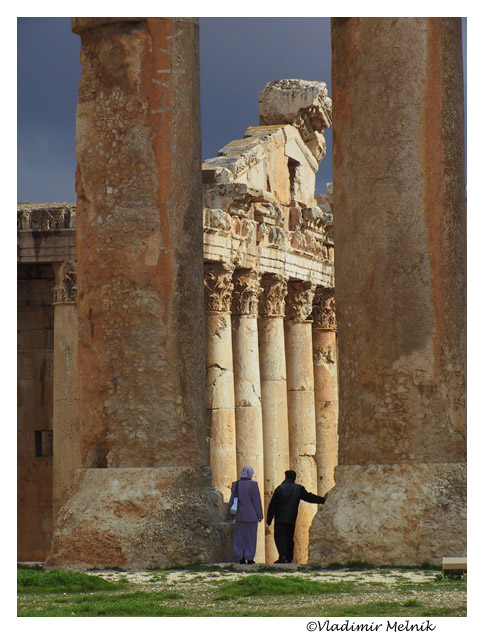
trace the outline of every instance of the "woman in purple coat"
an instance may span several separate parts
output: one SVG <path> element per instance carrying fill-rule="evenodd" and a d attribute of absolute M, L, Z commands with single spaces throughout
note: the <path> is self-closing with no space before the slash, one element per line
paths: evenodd
<path fill-rule="evenodd" d="M 229 503 L 229 509 L 231 509 L 235 496 L 238 496 L 238 506 L 235 516 L 235 527 L 233 543 L 233 556 L 242 564 L 253 564 L 256 548 L 258 522 L 262 522 L 263 514 L 260 494 L 257 482 L 251 480 L 254 474 L 254 470 L 249 464 L 242 468 L 239 481 L 232 483 L 231 490 L 231 497 Z"/>

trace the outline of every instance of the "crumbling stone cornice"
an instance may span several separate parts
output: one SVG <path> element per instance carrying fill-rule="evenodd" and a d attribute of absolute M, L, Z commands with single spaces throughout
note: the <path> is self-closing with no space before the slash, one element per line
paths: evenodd
<path fill-rule="evenodd" d="M 52 203 L 54 204 L 22 204 L 17 206 L 17 224 L 18 230 L 37 231 L 41 231 L 61 229 L 74 229 L 76 226 L 76 208 L 75 204 L 59 203 L 61 204 Z"/>

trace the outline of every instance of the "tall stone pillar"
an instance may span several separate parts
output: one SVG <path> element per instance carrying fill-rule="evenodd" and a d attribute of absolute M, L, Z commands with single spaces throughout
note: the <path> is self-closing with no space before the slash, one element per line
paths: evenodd
<path fill-rule="evenodd" d="M 231 484 L 237 477 L 236 454 L 236 439 L 234 389 L 234 378 L 232 352 L 231 308 L 233 284 L 232 279 L 232 270 L 219 263 L 206 263 L 204 281 L 206 301 L 206 407 L 208 446 L 209 459 L 212 470 L 214 487 L 223 493 L 224 499 L 228 503 L 231 492 Z"/>
<path fill-rule="evenodd" d="M 285 299 L 287 292 L 287 280 L 273 275 L 264 275 L 262 279 L 262 294 L 260 304 L 259 335 L 259 347 L 264 450 L 264 508 L 266 514 L 270 499 L 275 489 L 284 479 L 284 473 L 289 467 L 289 451 L 286 364 L 284 330 Z M 273 535 L 274 522 L 270 528 L 266 528 L 266 562 L 274 562 L 278 557 Z"/>
<path fill-rule="evenodd" d="M 56 280 L 53 299 L 54 311 L 53 389 L 53 513 L 54 519 L 60 507 L 65 500 L 74 482 L 76 470 L 81 467 L 79 416 L 78 360 L 78 337 L 76 261 L 66 261 L 54 265 Z"/>
<path fill-rule="evenodd" d="M 202 205 L 200 169 L 200 124 L 197 19 L 188 18 L 72 18 L 73 31 L 81 36 L 82 68 L 76 126 L 77 167 L 77 233 L 81 456 L 83 464 L 69 499 L 59 513 L 48 565 L 148 567 L 221 559 L 224 526 L 218 522 L 222 498 L 211 486 L 211 473 L 206 465 L 204 399 L 204 330 Z"/>
<path fill-rule="evenodd" d="M 311 561 L 322 563 L 360 559 L 375 564 L 439 563 L 443 556 L 463 556 L 466 548 L 464 367 L 465 363 L 465 209 L 463 88 L 460 18 L 349 18 L 332 20 L 334 144 L 335 271 L 337 316 L 339 327 L 339 463 L 335 475 L 336 485 L 312 529 Z"/>
<path fill-rule="evenodd" d="M 308 319 L 311 313 L 315 286 L 310 280 L 305 282 L 290 282 L 286 310 L 286 326 L 285 333 L 286 353 L 290 468 L 296 471 L 297 479 L 307 490 L 316 493 L 317 487 L 317 474 L 315 458 L 316 446 L 316 433 L 312 336 L 312 323 Z M 294 562 L 306 563 L 308 555 L 308 532 L 316 511 L 316 506 L 305 503 L 301 503 L 295 533 L 295 541 Z"/>
<path fill-rule="evenodd" d="M 316 452 L 318 495 L 323 496 L 334 486 L 334 470 L 337 464 L 338 438 L 337 426 L 338 406 L 337 361 L 335 303 L 335 293 L 334 289 L 318 287 L 315 293 L 312 316 L 313 322 L 313 350 L 315 398 L 316 432 Z"/>
<path fill-rule="evenodd" d="M 237 464 L 238 476 L 242 467 L 247 464 L 251 465 L 255 471 L 254 479 L 258 482 L 262 503 L 264 499 L 264 467 L 261 392 L 258 345 L 258 301 L 261 291 L 259 274 L 251 270 L 237 270 L 234 275 L 234 293 L 232 322 L 233 328 L 233 358 L 234 368 Z M 258 537 L 256 555 L 256 562 L 265 562 L 265 522 L 258 525 Z"/>

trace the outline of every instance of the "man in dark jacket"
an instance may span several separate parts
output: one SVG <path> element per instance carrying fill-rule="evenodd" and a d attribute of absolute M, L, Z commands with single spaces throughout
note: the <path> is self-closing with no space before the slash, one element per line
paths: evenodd
<path fill-rule="evenodd" d="M 276 563 L 289 563 L 293 560 L 294 542 L 293 538 L 300 500 L 311 503 L 324 504 L 327 498 L 327 494 L 323 497 L 307 492 L 303 486 L 295 483 L 296 475 L 295 471 L 288 469 L 285 473 L 285 480 L 275 490 L 269 505 L 267 515 L 267 524 L 270 525 L 275 517 L 274 538 L 278 552 L 279 558 Z"/>

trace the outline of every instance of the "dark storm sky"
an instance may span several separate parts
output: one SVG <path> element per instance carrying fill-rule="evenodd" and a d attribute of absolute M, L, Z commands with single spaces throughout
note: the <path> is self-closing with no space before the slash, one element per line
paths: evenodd
<path fill-rule="evenodd" d="M 241 138 L 248 126 L 258 124 L 258 93 L 267 82 L 283 78 L 298 78 L 326 81 L 330 89 L 330 18 L 200 18 L 202 141 L 202 155 L 204 159 L 216 156 L 219 149 L 234 139 Z M 70 18 L 20 18 L 18 24 L 18 201 L 41 202 L 76 201 L 74 186 L 75 160 L 75 114 L 80 68 L 79 56 L 80 38 L 70 31 Z M 320 166 L 317 191 L 324 192 L 326 182 L 331 180 L 331 131 L 326 133 L 328 153 Z"/>
<path fill-rule="evenodd" d="M 283 78 L 297 78 L 326 81 L 331 96 L 331 74 L 330 18 L 200 18 L 200 29 L 202 140 L 202 155 L 204 159 L 216 156 L 219 149 L 234 139 L 241 138 L 248 126 L 258 124 L 258 93 L 268 82 Z M 80 68 L 79 56 L 80 38 L 70 31 L 70 18 L 18 18 L 18 201 L 41 202 L 74 202 L 76 198 L 74 189 L 75 159 L 75 115 Z M 317 177 L 317 193 L 326 192 L 326 183 L 332 180 L 331 153 L 331 131 L 326 131 L 327 155 L 322 161 Z M 466 19 L 463 32 L 466 43 Z"/>

